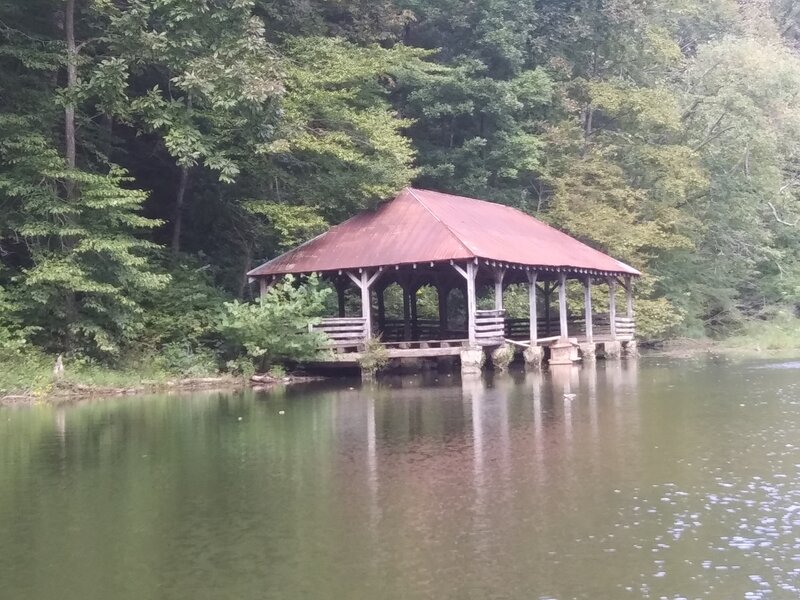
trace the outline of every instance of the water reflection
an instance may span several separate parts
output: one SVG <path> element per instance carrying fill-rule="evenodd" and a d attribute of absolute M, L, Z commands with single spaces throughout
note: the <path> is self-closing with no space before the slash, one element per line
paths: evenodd
<path fill-rule="evenodd" d="M 116 400 L 57 409 L 42 407 L 0 413 L 0 544 L 15 551 L 0 554 L 0 598 L 272 598 L 305 597 L 389 598 L 795 598 L 800 576 L 800 508 L 799 379 L 795 370 L 758 368 L 759 364 L 627 361 L 458 381 L 440 374 L 403 378 L 368 387 L 347 381 L 290 388 L 271 394 L 225 394 Z"/>

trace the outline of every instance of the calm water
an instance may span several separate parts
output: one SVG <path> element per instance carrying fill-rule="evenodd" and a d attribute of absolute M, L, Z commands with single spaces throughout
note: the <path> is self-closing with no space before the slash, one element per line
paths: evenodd
<path fill-rule="evenodd" d="M 232 394 L 120 399 L 62 408 L 0 409 L 0 598 L 17 600 L 278 599 L 451 599 L 798 598 L 800 586 L 800 363 L 644 360 L 535 375 L 517 374 L 462 386 L 446 375 L 408 378 L 372 389 L 349 382 L 294 388 L 270 395 Z"/>

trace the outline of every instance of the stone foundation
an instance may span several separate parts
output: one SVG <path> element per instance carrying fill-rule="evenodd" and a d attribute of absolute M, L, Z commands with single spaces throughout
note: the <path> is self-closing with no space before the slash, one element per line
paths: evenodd
<path fill-rule="evenodd" d="M 579 344 L 579 350 L 581 358 L 585 361 L 594 361 L 596 358 L 596 344 L 593 342 L 587 342 Z"/>
<path fill-rule="evenodd" d="M 561 340 L 550 346 L 550 354 L 549 365 L 571 365 L 577 357 L 575 355 L 577 351 L 571 342 L 566 340 Z"/>
<path fill-rule="evenodd" d="M 504 372 L 508 370 L 510 364 L 514 358 L 514 348 L 509 344 L 505 344 L 495 349 L 491 355 L 492 365 L 497 372 Z"/>
<path fill-rule="evenodd" d="M 603 344 L 604 355 L 607 360 L 617 360 L 621 358 L 622 352 L 622 347 L 621 342 L 617 341 L 608 341 Z"/>
<path fill-rule="evenodd" d="M 485 356 L 482 348 L 469 348 L 460 351 L 461 369 L 462 375 L 480 375 L 482 366 L 484 365 Z"/>
<path fill-rule="evenodd" d="M 629 358 L 633 358 L 638 357 L 638 344 L 636 340 L 632 340 L 625 343 L 624 348 L 624 356 Z"/>
<path fill-rule="evenodd" d="M 526 348 L 523 354 L 526 368 L 533 369 L 540 369 L 544 359 L 544 347 L 540 346 L 531 346 Z"/>

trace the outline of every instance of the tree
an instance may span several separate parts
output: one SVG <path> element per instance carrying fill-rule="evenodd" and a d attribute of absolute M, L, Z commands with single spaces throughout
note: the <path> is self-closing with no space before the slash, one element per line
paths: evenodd
<path fill-rule="evenodd" d="M 276 116 L 276 101 L 284 91 L 281 81 L 281 59 L 267 40 L 263 22 L 253 14 L 255 2 L 251 0 L 232 2 L 213 0 L 198 2 L 190 0 L 131 0 L 121 7 L 113 2 L 100 2 L 101 11 L 107 20 L 109 47 L 114 56 L 114 67 L 131 78 L 131 85 L 119 90 L 121 109 L 114 115 L 138 128 L 158 134 L 164 150 L 175 160 L 179 173 L 172 217 L 171 249 L 174 256 L 180 251 L 185 205 L 193 168 L 200 164 L 215 172 L 222 182 L 231 183 L 240 172 L 240 162 L 253 151 L 254 144 L 270 138 Z"/>
<path fill-rule="evenodd" d="M 75 27 L 77 11 L 89 10 L 69 0 L 62 6 L 42 1 L 40 8 L 59 19 L 66 39 L 61 44 L 52 39 L 52 24 L 37 17 L 29 20 L 12 8 L 3 33 L 10 47 L 3 60 L 4 77 L 21 69 L 25 72 L 6 101 L 0 118 L 5 135 L 0 143 L 0 203 L 5 218 L 0 225 L 0 243 L 12 268 L 5 279 L 17 301 L 16 308 L 39 343 L 55 351 L 80 349 L 88 353 L 113 354 L 118 348 L 117 339 L 132 327 L 137 310 L 136 295 L 164 284 L 164 278 L 152 272 L 147 256 L 153 245 L 133 235 L 158 223 L 138 214 L 146 194 L 128 187 L 130 181 L 123 170 L 108 161 L 99 150 L 92 116 L 83 111 L 92 104 L 91 87 L 81 83 L 80 71 L 90 80 L 98 63 L 80 58 L 79 50 L 88 48 L 90 38 L 80 42 Z M 53 77 L 65 64 L 65 87 L 59 87 Z M 57 98 L 63 109 L 60 115 L 54 104 Z"/>

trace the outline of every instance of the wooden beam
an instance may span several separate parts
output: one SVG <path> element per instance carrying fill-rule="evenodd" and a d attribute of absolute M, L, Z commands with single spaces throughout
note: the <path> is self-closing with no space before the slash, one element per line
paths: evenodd
<path fill-rule="evenodd" d="M 375 282 L 382 271 L 382 267 L 377 270 L 371 276 L 368 269 L 359 269 L 359 275 L 357 276 L 349 271 L 345 273 L 361 291 L 361 308 L 362 316 L 365 320 L 365 338 L 368 339 L 372 336 L 371 307 L 370 287 Z"/>
<path fill-rule="evenodd" d="M 469 279 L 468 273 L 458 265 L 454 263 L 451 262 L 451 266 L 465 279 Z"/>
<path fill-rule="evenodd" d="M 591 295 L 591 289 L 592 283 L 591 276 L 586 276 L 584 284 L 584 293 L 585 315 L 585 324 L 586 342 L 593 342 L 592 302 Z"/>
<path fill-rule="evenodd" d="M 610 332 L 613 340 L 617 340 L 616 323 L 616 288 L 617 282 L 614 277 L 608 277 L 607 279 L 609 291 L 609 310 Z"/>
<path fill-rule="evenodd" d="M 465 269 L 454 263 L 452 265 L 454 269 L 466 279 L 467 285 L 466 294 L 468 323 L 467 321 L 469 343 L 471 346 L 475 344 L 476 338 L 475 322 L 476 300 L 476 290 L 475 283 L 479 267 L 477 263 L 477 258 L 473 261 L 468 262 Z"/>
<path fill-rule="evenodd" d="M 544 308 L 545 326 L 548 333 L 550 332 L 551 308 L 551 304 L 552 286 L 545 282 L 542 290 L 544 303 Z"/>
<path fill-rule="evenodd" d="M 372 334 L 371 319 L 370 281 L 375 281 L 370 279 L 366 270 L 361 273 L 361 283 L 360 287 L 361 291 L 362 311 L 362 316 L 365 320 L 365 339 L 370 339 Z"/>
<path fill-rule="evenodd" d="M 559 275 L 559 286 L 558 290 L 559 296 L 559 307 L 560 329 L 560 334 L 561 338 L 568 339 L 567 305 L 566 300 L 566 273 L 562 272 Z"/>
<path fill-rule="evenodd" d="M 495 310 L 503 310 L 503 281 L 506 273 L 506 269 L 501 267 L 497 267 L 493 268 L 494 274 L 495 287 L 494 291 L 495 301 Z"/>
<path fill-rule="evenodd" d="M 409 289 L 409 294 L 411 317 L 411 339 L 418 339 L 418 302 L 417 293 L 421 286 L 414 285 Z"/>
<path fill-rule="evenodd" d="M 537 339 L 538 333 L 537 299 L 536 296 L 538 272 L 527 271 L 526 273 L 529 283 L 528 287 L 529 295 L 529 322 L 530 340 L 531 346 L 535 344 Z"/>

